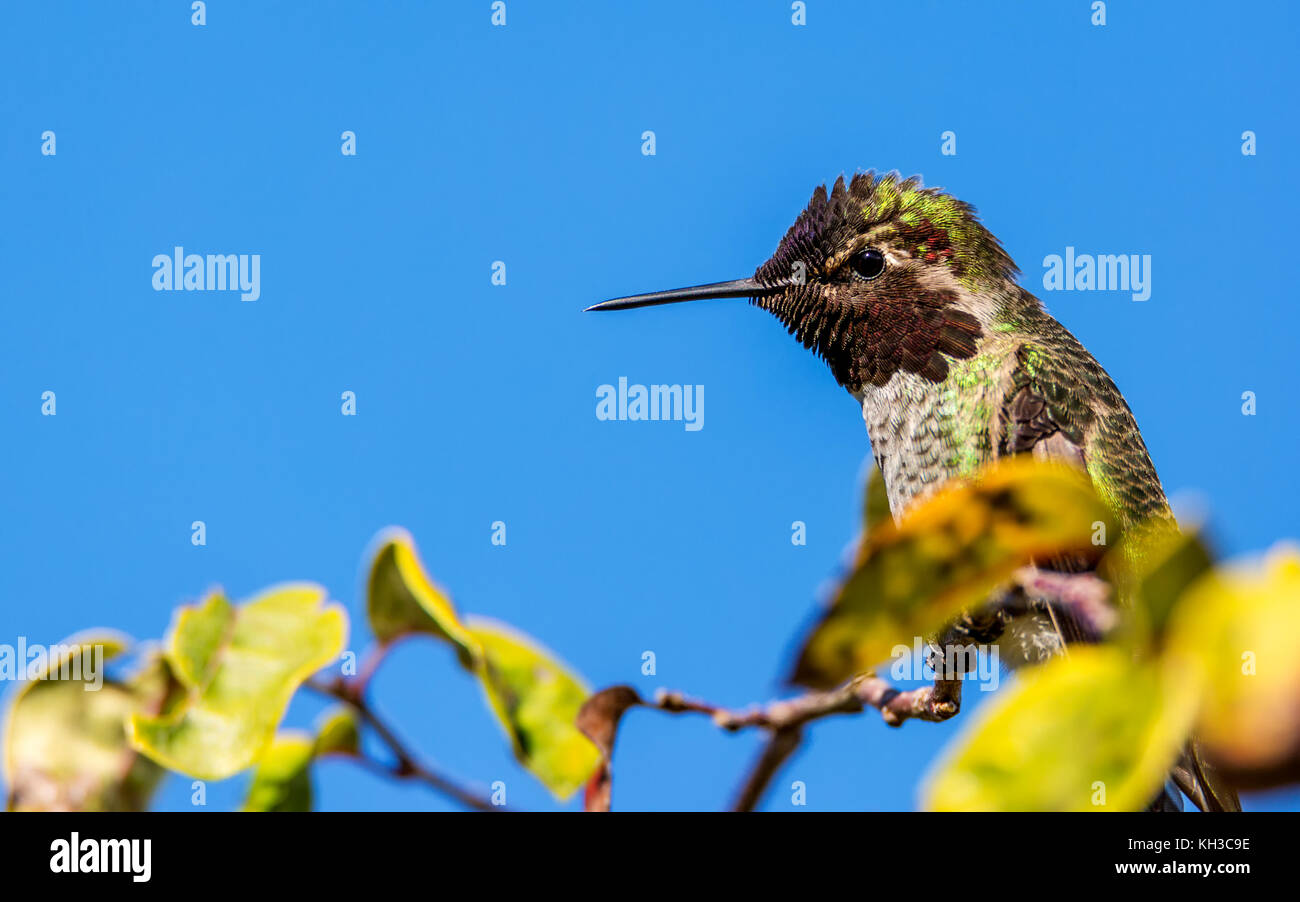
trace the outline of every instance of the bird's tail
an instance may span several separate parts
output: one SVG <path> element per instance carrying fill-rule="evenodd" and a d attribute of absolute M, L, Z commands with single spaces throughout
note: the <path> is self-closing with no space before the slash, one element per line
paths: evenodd
<path fill-rule="evenodd" d="M 1188 741 L 1181 757 L 1171 773 L 1171 777 L 1180 790 L 1202 811 L 1241 811 L 1240 800 L 1235 790 L 1202 755 L 1194 738 Z"/>

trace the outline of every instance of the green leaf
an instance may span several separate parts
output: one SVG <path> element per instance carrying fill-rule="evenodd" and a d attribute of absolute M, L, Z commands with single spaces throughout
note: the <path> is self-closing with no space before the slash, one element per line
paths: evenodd
<path fill-rule="evenodd" d="M 910 645 L 916 637 L 933 633 L 967 607 L 980 604 L 1020 566 L 1061 553 L 1097 553 L 1091 542 L 1096 522 L 1113 528 L 1113 517 L 1080 470 L 1015 457 L 985 470 L 975 482 L 952 485 L 910 511 L 901 524 L 884 523 L 869 536 L 857 566 L 841 587 L 830 608 L 803 645 L 792 681 L 821 689 L 833 686 L 884 661 L 897 644 Z"/>
<path fill-rule="evenodd" d="M 517 758 L 557 796 L 566 799 L 590 776 L 600 760 L 595 747 L 575 728 L 574 719 L 589 691 L 562 663 L 527 637 L 500 624 L 474 617 L 462 624 L 448 594 L 436 586 L 421 563 L 413 541 L 406 531 L 389 530 L 381 541 L 372 563 L 368 584 L 368 613 L 375 635 L 385 643 L 413 633 L 429 633 L 452 644 L 462 665 L 481 680 L 491 708 L 505 728 Z"/>
<path fill-rule="evenodd" d="M 576 728 L 577 713 L 590 693 L 587 687 L 551 653 L 523 635 L 499 623 L 480 618 L 470 618 L 469 631 L 483 651 L 479 674 L 491 705 L 510 738 L 517 758 L 560 799 L 566 799 L 587 781 L 601 761 L 596 746 Z"/>
<path fill-rule="evenodd" d="M 1153 647 L 1159 644 L 1177 602 L 1191 583 L 1211 568 L 1214 558 L 1197 533 L 1180 531 L 1169 522 L 1157 520 L 1128 532 L 1114 549 L 1104 557 L 1097 572 L 1114 586 L 1122 608 L 1132 612 L 1129 639 Z"/>
<path fill-rule="evenodd" d="M 1070 654 L 1019 674 L 1017 684 L 981 709 L 923 790 L 923 807 L 932 810 L 983 811 L 1057 811 L 1143 810 L 1154 798 L 1183 747 L 1194 718 L 1199 689 L 1165 664 L 1135 662 L 1129 653 L 1116 647 L 1075 647 Z"/>
<path fill-rule="evenodd" d="M 174 674 L 182 684 L 192 687 L 207 684 L 215 671 L 222 646 L 235 621 L 235 609 L 220 594 L 214 594 L 198 606 L 180 608 L 176 616 L 168 658 Z"/>
<path fill-rule="evenodd" d="M 19 810 L 131 811 L 144 809 L 164 771 L 138 754 L 127 743 L 125 723 L 128 714 L 159 701 L 158 693 L 138 690 L 107 678 L 99 666 L 124 652 L 127 641 L 113 634 L 84 634 L 49 648 L 54 665 L 44 667 L 24 684 L 11 703 L 5 729 L 5 768 L 9 784 L 8 809 Z"/>
<path fill-rule="evenodd" d="M 243 807 L 244 811 L 311 811 L 313 799 L 312 767 L 317 759 L 330 755 L 354 756 L 359 752 L 360 740 L 358 719 L 355 710 L 348 706 L 340 706 L 325 713 L 319 721 L 314 737 L 301 731 L 282 731 L 276 735 L 271 745 L 260 757 Z"/>
<path fill-rule="evenodd" d="M 315 743 L 312 738 L 300 732 L 285 732 L 276 736 L 270 746 L 259 759 L 244 806 L 243 811 L 311 811 L 313 794 L 310 769 L 314 756 Z"/>
<path fill-rule="evenodd" d="M 1171 618 L 1166 652 L 1189 681 L 1199 681 L 1204 687 L 1204 700 L 1197 729 L 1200 740 L 1220 770 L 1235 783 L 1246 788 L 1262 788 L 1300 780 L 1300 656 L 1296 652 L 1296 639 L 1300 634 L 1300 547 L 1281 545 L 1264 560 L 1239 563 L 1205 574 L 1188 589 Z"/>
<path fill-rule="evenodd" d="M 405 531 L 393 529 L 386 532 L 372 561 L 367 586 L 367 611 L 372 630 L 379 641 L 386 643 L 414 633 L 426 633 L 450 642 L 456 649 L 463 665 L 471 667 L 478 656 L 477 644 L 461 624 L 449 596 L 433 582 L 420 561 L 412 539 Z"/>
<path fill-rule="evenodd" d="M 318 726 L 315 741 L 315 753 L 318 757 L 330 755 L 356 756 L 360 749 L 360 729 L 357 714 L 350 706 L 340 706 L 327 713 Z"/>
<path fill-rule="evenodd" d="M 878 465 L 873 462 L 869 471 L 863 496 L 863 534 L 868 537 L 884 526 L 893 522 L 885 481 Z"/>
<path fill-rule="evenodd" d="M 312 584 L 288 584 L 272 588 L 235 609 L 219 592 L 178 612 L 167 646 L 167 661 L 186 692 L 184 700 L 158 716 L 132 715 L 129 734 L 132 745 L 164 766 L 202 779 L 221 780 L 253 764 L 269 744 L 295 690 L 312 674 L 337 658 L 345 643 L 348 619 L 340 606 L 326 603 L 326 591 Z"/>

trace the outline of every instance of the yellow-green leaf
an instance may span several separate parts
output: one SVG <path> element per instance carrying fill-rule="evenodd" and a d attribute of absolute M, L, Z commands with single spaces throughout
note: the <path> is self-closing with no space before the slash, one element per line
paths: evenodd
<path fill-rule="evenodd" d="M 952 485 L 910 511 L 900 524 L 884 523 L 870 534 L 858 565 L 841 587 L 830 608 L 803 646 L 792 681 L 820 688 L 833 686 L 884 661 L 897 644 L 907 645 L 941 627 L 964 608 L 981 602 L 1018 567 L 1062 552 L 1093 553 L 1094 523 L 1113 525 L 1113 518 L 1082 472 L 1064 465 L 1041 463 L 1028 458 L 1014 458 L 987 469 L 975 482 Z"/>
<path fill-rule="evenodd" d="M 1300 548 L 1280 545 L 1265 560 L 1240 563 L 1211 572 L 1195 582 L 1184 595 L 1170 623 L 1167 652 L 1190 678 L 1204 683 L 1205 697 L 1197 731 L 1204 747 L 1233 782 L 1246 787 L 1265 787 L 1300 778 L 1300 656 L 1296 652 L 1296 641 L 1300 634 Z"/>
<path fill-rule="evenodd" d="M 360 729 L 357 713 L 349 706 L 340 706 L 327 713 L 322 719 L 317 729 L 315 741 L 315 755 L 322 756 L 334 754 L 348 756 L 356 756 L 360 751 Z"/>
<path fill-rule="evenodd" d="M 511 739 L 517 759 L 558 797 L 565 800 L 591 776 L 601 759 L 596 746 L 575 725 L 577 713 L 591 692 L 559 659 L 529 638 L 501 624 L 481 618 L 469 618 L 469 630 L 483 651 L 479 673 L 491 706 Z"/>
<path fill-rule="evenodd" d="M 122 653 L 127 641 L 112 634 L 85 634 L 48 649 L 47 665 L 19 690 L 11 704 L 5 726 L 5 769 L 9 786 L 8 807 L 12 810 L 143 810 L 163 772 L 157 765 L 139 755 L 127 744 L 125 725 L 128 714 L 158 700 L 155 693 L 133 691 L 133 687 L 105 678 L 102 663 Z"/>
<path fill-rule="evenodd" d="M 1153 800 L 1181 751 L 1195 716 L 1199 688 L 1166 664 L 1135 662 L 1126 651 L 1113 647 L 1076 647 L 1070 654 L 1019 674 L 1017 683 L 981 709 L 924 787 L 922 805 L 929 810 L 991 811 L 1063 811 L 1142 810 Z"/>
<path fill-rule="evenodd" d="M 382 539 L 373 560 L 368 581 L 368 612 L 373 631 L 383 643 L 414 633 L 427 633 L 448 641 L 456 649 L 462 665 L 481 680 L 490 705 L 508 734 L 517 758 L 556 795 L 565 799 L 590 776 L 600 759 L 595 747 L 574 727 L 574 718 L 589 691 L 565 666 L 529 638 L 493 622 L 474 618 L 462 623 L 447 593 L 436 586 L 422 565 L 411 536 L 402 530 L 390 530 Z"/>
<path fill-rule="evenodd" d="M 197 606 L 180 608 L 176 614 L 168 656 L 173 672 L 179 681 L 188 687 L 200 687 L 208 682 L 215 671 L 221 649 L 234 623 L 236 615 L 234 607 L 220 594 L 213 594 Z"/>
<path fill-rule="evenodd" d="M 1158 644 L 1179 599 L 1190 584 L 1212 566 L 1213 558 L 1201 537 L 1194 532 L 1181 532 L 1169 521 L 1156 520 L 1127 532 L 1116 547 L 1103 558 L 1097 572 L 1114 586 L 1122 608 L 1131 612 L 1125 633 L 1131 640 L 1148 645 Z"/>
<path fill-rule="evenodd" d="M 315 743 L 305 734 L 295 731 L 278 734 L 259 760 L 242 810 L 249 811 L 311 811 L 313 794 L 310 769 L 314 756 Z"/>
<path fill-rule="evenodd" d="M 863 495 L 863 535 L 869 536 L 887 524 L 892 524 L 892 516 L 885 482 L 879 466 L 872 462 L 869 470 Z"/>
<path fill-rule="evenodd" d="M 391 529 L 382 536 L 370 569 L 367 590 L 367 608 L 370 625 L 377 639 L 385 643 L 413 633 L 427 633 L 447 641 L 455 646 L 463 664 L 471 667 L 479 652 L 475 642 L 460 622 L 450 597 L 432 581 L 422 564 L 410 535 L 403 530 Z"/>
<path fill-rule="evenodd" d="M 247 811 L 311 811 L 313 801 L 312 766 L 317 759 L 330 755 L 358 755 L 360 743 L 358 716 L 350 706 L 339 706 L 325 713 L 319 720 L 313 737 L 301 731 L 283 731 L 277 734 L 269 748 L 259 758 L 243 809 Z"/>
<path fill-rule="evenodd" d="M 340 605 L 326 603 L 326 591 L 312 584 L 288 584 L 273 588 L 236 608 L 218 592 L 197 605 L 180 609 L 165 649 L 169 665 L 186 692 L 184 700 L 159 716 L 133 715 L 130 724 L 130 742 L 163 766 L 203 779 L 222 779 L 252 765 L 269 744 L 293 694 L 307 677 L 337 658 L 346 642 L 347 618 Z"/>

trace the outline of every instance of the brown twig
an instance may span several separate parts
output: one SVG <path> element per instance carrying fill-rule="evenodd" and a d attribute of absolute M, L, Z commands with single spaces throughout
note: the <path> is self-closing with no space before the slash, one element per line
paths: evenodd
<path fill-rule="evenodd" d="M 945 720 L 959 712 L 961 679 L 938 679 L 933 686 L 902 692 L 872 674 L 863 674 L 834 690 L 811 692 L 797 697 L 743 710 L 731 710 L 666 690 L 656 693 L 653 707 L 672 713 L 696 713 L 708 715 L 718 727 L 730 732 L 751 728 L 764 729 L 771 734 L 764 750 L 746 777 L 733 808 L 736 812 L 753 810 L 780 768 L 797 749 L 803 739 L 803 727 L 810 722 L 830 715 L 859 713 L 867 707 L 877 708 L 888 725 L 898 726 L 910 718 L 931 721 Z"/>
<path fill-rule="evenodd" d="M 752 768 L 743 785 L 733 806 L 732 811 L 745 812 L 754 810 L 764 794 L 769 784 L 786 760 L 796 751 L 802 740 L 802 728 L 796 726 L 778 730 L 772 734 L 758 760 Z"/>
<path fill-rule="evenodd" d="M 653 706 L 671 713 L 699 713 L 708 715 L 718 727 L 731 732 L 755 726 L 775 732 L 800 727 L 810 721 L 831 715 L 860 713 L 866 707 L 877 708 L 888 725 L 898 726 L 908 719 L 940 721 L 950 718 L 959 711 L 961 679 L 939 679 L 933 686 L 901 692 L 885 681 L 869 673 L 858 676 L 835 690 L 810 692 L 796 697 L 742 710 L 731 710 L 688 697 L 678 692 L 661 690 L 656 694 Z"/>
<path fill-rule="evenodd" d="M 735 805 L 735 810 L 753 810 L 778 770 L 799 747 L 806 723 L 829 715 L 858 713 L 870 706 L 878 710 L 886 724 L 897 727 L 909 719 L 938 722 L 954 717 L 960 709 L 962 679 L 938 677 L 932 685 L 903 692 L 871 673 L 862 674 L 834 690 L 810 692 L 794 698 L 741 710 L 726 709 L 664 689 L 656 694 L 654 707 L 672 713 L 698 713 L 708 715 L 719 728 L 733 732 L 752 727 L 771 733 L 764 750 L 746 778 Z M 1014 572 L 1010 591 L 993 605 L 1006 615 L 1025 613 L 1044 602 L 1069 612 L 1076 621 L 1100 638 L 1112 629 L 1117 620 L 1110 586 L 1092 573 L 1066 574 L 1026 567 Z"/>
<path fill-rule="evenodd" d="M 940 722 L 955 716 L 960 709 L 962 679 L 937 678 L 932 685 L 913 690 L 899 691 L 886 682 L 869 674 L 857 687 L 857 693 L 864 703 L 879 710 L 886 724 L 897 727 L 909 718 L 933 722 Z"/>
<path fill-rule="evenodd" d="M 698 713 L 708 715 L 719 728 L 732 732 L 754 727 L 777 731 L 795 728 L 811 720 L 837 713 L 856 713 L 862 710 L 863 704 L 846 686 L 829 692 L 813 692 L 797 697 L 743 710 L 730 710 L 688 697 L 678 692 L 661 690 L 656 693 L 653 707 L 672 713 Z"/>
<path fill-rule="evenodd" d="M 368 769 L 391 778 L 417 780 L 466 807 L 482 811 L 505 811 L 505 806 L 495 805 L 487 798 L 438 773 L 418 759 L 369 705 L 355 684 L 339 677 L 329 681 L 313 679 L 303 684 L 313 690 L 341 701 L 353 708 L 364 723 L 369 726 L 392 752 L 397 761 L 387 764 L 358 754 L 360 763 Z"/>
<path fill-rule="evenodd" d="M 940 723 L 954 716 L 960 711 L 962 676 L 938 676 L 932 685 L 902 692 L 873 673 L 864 673 L 830 691 L 813 691 L 791 698 L 743 709 L 729 709 L 668 690 L 659 690 L 650 706 L 669 713 L 694 713 L 706 715 L 720 728 L 731 733 L 753 727 L 770 733 L 766 745 L 742 785 L 733 809 L 747 812 L 755 808 L 780 768 L 800 746 L 807 723 L 834 714 L 856 714 L 868 707 L 877 709 L 886 724 L 896 727 L 911 719 Z M 1117 619 L 1110 586 L 1091 573 L 1065 574 L 1025 567 L 1013 573 L 1008 590 L 988 606 L 1005 619 L 1041 610 L 1044 603 L 1069 612 L 1075 621 L 1100 638 L 1114 626 Z M 594 695 L 578 716 L 579 727 L 603 750 L 602 766 L 588 788 L 587 810 L 609 810 L 610 797 L 609 761 L 620 716 L 630 707 L 645 704 L 631 687 L 617 685 Z"/>
<path fill-rule="evenodd" d="M 396 645 L 397 640 L 374 644 L 364 655 L 356 675 L 347 684 L 350 691 L 358 697 L 363 697 L 373 677 L 391 649 Z"/>

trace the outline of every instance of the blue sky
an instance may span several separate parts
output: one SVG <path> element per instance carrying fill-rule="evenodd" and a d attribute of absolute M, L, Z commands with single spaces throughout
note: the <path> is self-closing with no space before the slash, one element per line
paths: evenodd
<path fill-rule="evenodd" d="M 504 619 L 554 648 L 594 685 L 668 686 L 732 706 L 769 698 L 858 526 L 859 474 L 869 446 L 856 404 L 772 318 L 735 300 L 600 316 L 581 308 L 612 295 L 746 276 L 767 257 L 816 185 L 860 169 L 902 170 L 974 203 L 1041 295 L 1044 256 L 1077 252 L 1151 255 L 1152 296 L 1140 304 L 1123 292 L 1048 292 L 1045 303 L 1105 364 L 1130 401 L 1166 487 L 1182 508 L 1206 509 L 1219 549 L 1236 556 L 1300 534 L 1293 254 L 1300 227 L 1283 205 L 1296 202 L 1296 7 L 1279 0 L 1242 15 L 1223 8 L 1188 16 L 1180 3 L 1110 2 L 1105 27 L 1090 25 L 1089 3 L 808 2 L 807 26 L 792 26 L 789 2 L 509 4 L 506 27 L 490 27 L 488 2 L 285 3 L 219 1 L 192 27 L 188 3 L 13 3 L 0 36 L 0 255 L 7 289 L 0 331 L 1 447 L 0 636 L 49 643 L 94 624 L 161 637 L 176 606 L 220 584 L 236 599 L 290 578 L 320 581 L 352 613 L 354 649 L 366 638 L 359 588 L 365 547 L 383 526 L 404 525 L 463 610 Z M 519 808 L 553 807 L 546 792 L 514 764 L 474 685 L 443 646 L 416 640 L 396 650 L 373 686 L 379 708 L 438 766 L 481 785 L 502 778 Z M 789 810 L 789 782 L 806 782 L 809 810 L 912 808 L 918 779 L 959 724 L 884 727 L 876 716 L 823 721 L 785 771 L 766 807 Z M 626 809 L 718 808 L 728 803 L 760 737 L 720 735 L 706 720 L 635 712 L 625 721 L 616 758 L 615 806 Z M 154 292 L 151 260 L 179 245 L 191 252 L 261 255 L 261 299 L 247 304 L 230 292 Z M 596 420 L 596 386 L 618 380 L 705 385 L 705 426 Z M 316 774 L 319 806 L 330 809 L 440 809 L 440 797 L 329 762 Z M 239 804 L 244 777 L 209 787 L 210 809 Z M 175 778 L 159 793 L 159 808 L 190 809 L 188 785 Z M 307 726 L 323 705 L 305 695 L 292 704 L 287 723 Z M 1300 808 L 1294 792 L 1247 799 L 1256 808 Z M 356 392 L 358 416 L 340 416 L 341 392 Z M 207 546 L 190 545 L 191 521 L 206 521 Z M 807 546 L 790 544 L 791 521 L 807 523 Z M 57 392 L 57 417 L 40 416 L 44 391 Z M 643 651 L 656 652 L 657 676 L 640 675 Z M 356 133 L 357 156 L 340 154 L 342 131 Z M 507 523 L 507 546 L 490 544 L 494 520 Z M 56 132 L 57 156 L 41 156 L 43 131 Z M 1241 154 L 1244 130 L 1256 132 L 1257 155 Z M 941 154 L 942 132 L 956 133 L 957 155 Z M 490 283 L 495 260 L 506 262 L 507 285 Z M 641 154 L 643 131 L 656 132 L 656 155 Z M 1256 392 L 1257 415 L 1241 414 L 1244 391 Z"/>

